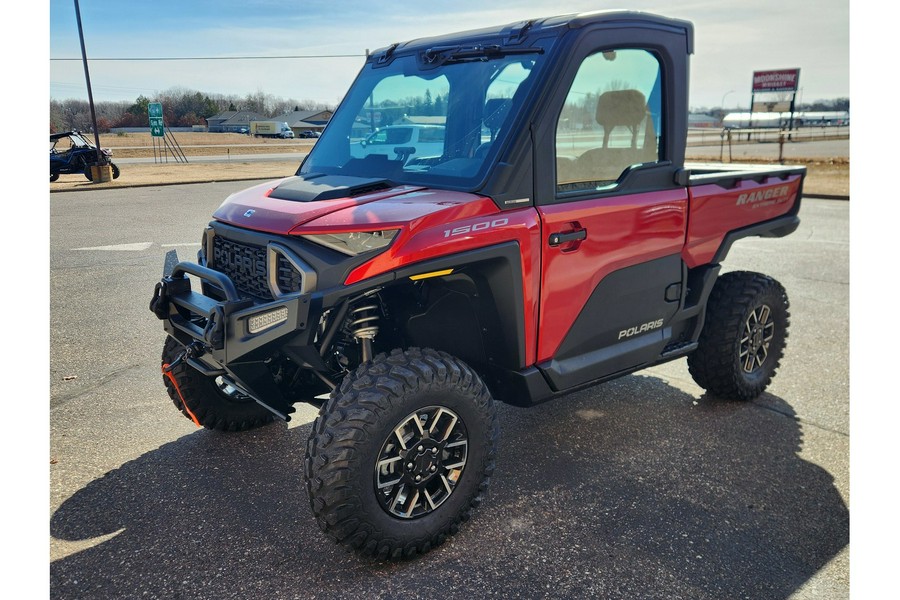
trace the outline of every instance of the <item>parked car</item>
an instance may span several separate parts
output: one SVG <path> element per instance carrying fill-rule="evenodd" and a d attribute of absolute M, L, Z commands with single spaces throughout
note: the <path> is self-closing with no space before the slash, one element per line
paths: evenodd
<path fill-rule="evenodd" d="M 311 130 L 308 130 L 301 132 L 299 137 L 302 138 L 319 138 L 321 134 L 319 131 Z"/>
<path fill-rule="evenodd" d="M 389 126 L 377 129 L 362 140 L 351 144 L 351 157 L 362 158 L 377 154 L 386 155 L 393 160 L 396 154 L 399 148 L 402 154 L 406 154 L 406 159 L 439 156 L 444 153 L 445 125 L 402 124 Z"/>

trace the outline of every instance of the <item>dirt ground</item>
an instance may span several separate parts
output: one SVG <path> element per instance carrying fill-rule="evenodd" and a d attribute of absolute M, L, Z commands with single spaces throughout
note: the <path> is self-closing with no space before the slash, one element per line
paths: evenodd
<path fill-rule="evenodd" d="M 106 134 L 100 136 L 101 146 L 112 149 L 114 162 L 117 158 L 168 157 L 168 162 L 145 164 L 119 164 L 121 176 L 112 182 L 93 184 L 80 175 L 62 175 L 58 181 L 50 184 L 50 192 L 138 186 L 277 178 L 292 175 L 299 165 L 303 154 L 308 153 L 316 140 L 310 139 L 283 140 L 262 138 L 232 133 L 175 133 L 175 140 L 190 162 L 191 156 L 198 156 L 279 153 L 298 153 L 297 160 L 249 161 L 230 160 L 214 163 L 177 163 L 164 146 L 154 147 L 154 140 L 148 133 Z M 837 158 L 829 161 L 812 161 L 804 163 L 809 169 L 803 193 L 811 195 L 849 196 L 849 159 Z M 704 157 L 692 157 L 692 161 L 703 161 Z M 707 157 L 713 163 L 718 157 Z"/>

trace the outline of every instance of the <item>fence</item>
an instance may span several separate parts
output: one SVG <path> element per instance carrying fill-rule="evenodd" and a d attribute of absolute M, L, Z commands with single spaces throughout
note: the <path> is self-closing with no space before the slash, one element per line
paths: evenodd
<path fill-rule="evenodd" d="M 825 141 L 836 140 L 848 140 L 850 136 L 850 126 L 823 126 L 821 127 L 807 127 L 791 130 L 787 130 L 776 128 L 724 128 L 720 129 L 698 128 L 692 128 L 688 130 L 687 147 L 715 147 L 719 149 L 719 157 L 722 161 L 727 147 L 729 162 L 731 158 L 731 151 L 734 146 L 751 144 L 779 144 L 778 162 L 783 161 L 783 149 L 784 143 Z"/>

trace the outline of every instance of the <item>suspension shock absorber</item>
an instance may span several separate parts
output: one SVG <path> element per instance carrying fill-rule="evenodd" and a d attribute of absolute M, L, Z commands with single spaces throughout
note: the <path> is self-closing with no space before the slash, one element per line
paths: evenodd
<path fill-rule="evenodd" d="M 379 308 L 377 304 L 370 304 L 353 308 L 350 312 L 348 328 L 361 346 L 361 358 L 363 363 L 372 359 L 373 351 L 373 341 L 379 330 L 378 323 L 380 316 L 378 312 Z"/>

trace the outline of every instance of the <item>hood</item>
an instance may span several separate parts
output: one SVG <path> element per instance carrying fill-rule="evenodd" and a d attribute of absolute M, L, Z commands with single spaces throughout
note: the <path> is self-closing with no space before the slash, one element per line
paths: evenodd
<path fill-rule="evenodd" d="M 238 227 L 277 234 L 323 233 L 341 231 L 359 231 L 398 228 L 416 229 L 420 225 L 433 220 L 436 213 L 448 211 L 456 218 L 488 212 L 491 208 L 475 200 L 485 200 L 480 196 L 463 192 L 437 191 L 410 185 L 393 185 L 384 180 L 351 177 L 306 175 L 268 182 L 239 192 L 227 198 L 214 214 L 215 219 Z"/>
<path fill-rule="evenodd" d="M 229 196 L 213 215 L 216 220 L 244 228 L 276 234 L 287 234 L 296 227 L 334 212 L 357 207 L 387 198 L 408 193 L 422 188 L 407 185 L 393 186 L 386 181 L 350 177 L 328 176 L 296 176 L 268 182 L 252 187 Z"/>

